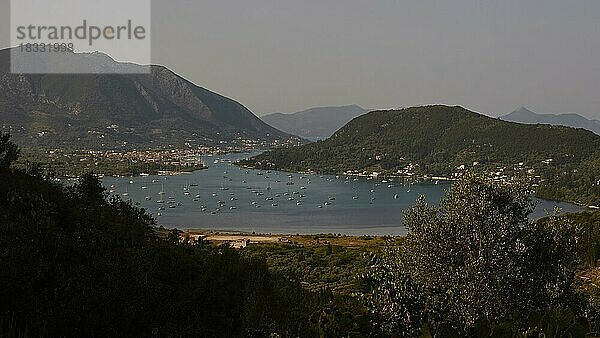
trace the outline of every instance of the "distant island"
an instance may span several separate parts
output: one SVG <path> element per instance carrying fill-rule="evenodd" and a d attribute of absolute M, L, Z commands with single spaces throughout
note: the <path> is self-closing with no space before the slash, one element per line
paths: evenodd
<path fill-rule="evenodd" d="M 437 179 L 454 179 L 466 172 L 474 171 L 487 174 L 496 180 L 511 180 L 515 178 L 523 178 L 535 189 L 537 196 L 548 199 L 568 201 L 588 205 L 600 205 L 600 136 L 585 130 L 560 126 L 519 124 L 492 118 L 458 107 L 437 105 L 394 110 L 371 112 L 350 122 L 327 140 L 288 149 L 276 149 L 240 163 L 245 166 L 267 169 L 277 169 L 289 171 L 330 173 L 350 175 L 381 176 L 427 177 Z"/>
<path fill-rule="evenodd" d="M 499 118 L 506 121 L 508 121 L 529 124 L 545 124 L 566 126 L 576 128 L 580 128 L 588 130 L 600 135 L 600 121 L 588 119 L 578 114 L 573 113 L 557 114 L 538 114 L 524 107 L 522 107 L 509 114 Z"/>
<path fill-rule="evenodd" d="M 323 107 L 317 107 L 291 114 L 276 113 L 267 115 L 260 117 L 263 121 L 276 128 L 288 133 L 312 140 L 323 139 L 330 137 L 333 133 L 355 118 L 366 113 L 368 111 L 357 105 L 349 105 L 347 106 Z"/>

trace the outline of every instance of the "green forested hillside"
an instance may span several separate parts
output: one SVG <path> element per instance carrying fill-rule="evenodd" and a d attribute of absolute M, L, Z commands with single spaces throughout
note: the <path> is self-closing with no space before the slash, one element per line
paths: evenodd
<path fill-rule="evenodd" d="M 288 149 L 275 149 L 241 164 L 265 168 L 275 168 L 293 171 L 313 170 L 317 172 L 340 173 L 351 171 L 381 172 L 385 174 L 411 173 L 418 175 L 444 176 L 448 177 L 464 171 L 494 172 L 496 176 L 527 176 L 538 188 L 538 194 L 544 197 L 593 204 L 600 203 L 600 166 L 598 162 L 600 155 L 600 137 L 586 130 L 546 125 L 526 125 L 503 121 L 478 114 L 460 107 L 438 106 L 426 106 L 397 110 L 372 112 L 353 120 L 327 140 Z"/>

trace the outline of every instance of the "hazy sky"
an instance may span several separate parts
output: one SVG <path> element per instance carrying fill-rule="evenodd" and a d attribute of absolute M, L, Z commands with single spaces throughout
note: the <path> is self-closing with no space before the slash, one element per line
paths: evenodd
<path fill-rule="evenodd" d="M 220 0 L 216 1 L 166 0 L 153 2 L 153 61 L 169 67 L 197 84 L 238 100 L 259 115 L 275 111 L 293 112 L 314 106 L 356 104 L 369 108 L 382 108 L 434 103 L 455 104 L 493 115 L 504 114 L 524 105 L 538 112 L 577 112 L 600 119 L 600 0 L 438 0 L 295 0 Z"/>

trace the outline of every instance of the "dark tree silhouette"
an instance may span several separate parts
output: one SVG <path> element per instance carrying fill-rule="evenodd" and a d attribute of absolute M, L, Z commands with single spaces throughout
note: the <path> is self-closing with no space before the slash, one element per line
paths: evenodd
<path fill-rule="evenodd" d="M 7 169 L 12 163 L 18 159 L 19 155 L 19 150 L 16 144 L 12 143 L 10 140 L 10 134 L 6 133 L 0 133 L 0 169 Z"/>

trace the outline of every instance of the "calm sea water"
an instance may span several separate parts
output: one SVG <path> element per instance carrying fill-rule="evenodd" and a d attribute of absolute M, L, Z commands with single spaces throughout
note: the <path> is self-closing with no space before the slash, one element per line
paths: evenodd
<path fill-rule="evenodd" d="M 420 195 L 424 195 L 429 203 L 438 203 L 450 186 L 447 182 L 410 184 L 400 179 L 393 181 L 372 180 L 330 176 L 292 174 L 275 171 L 248 170 L 232 165 L 237 160 L 251 155 L 247 153 L 203 157 L 209 169 L 175 176 L 156 176 L 129 178 L 106 177 L 102 183 L 115 194 L 126 200 L 130 199 L 156 217 L 159 225 L 183 229 L 192 228 L 216 230 L 282 234 L 308 234 L 329 233 L 353 235 L 402 235 L 406 233 L 403 223 L 403 211 L 410 207 Z M 532 218 L 543 217 L 557 206 L 566 212 L 582 210 L 574 205 L 541 200 Z"/>

